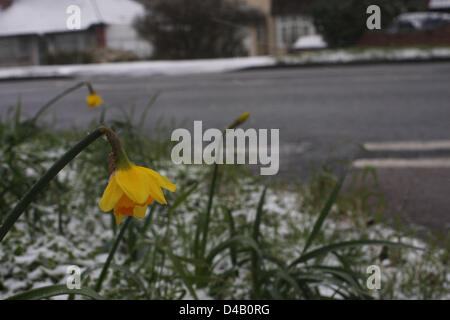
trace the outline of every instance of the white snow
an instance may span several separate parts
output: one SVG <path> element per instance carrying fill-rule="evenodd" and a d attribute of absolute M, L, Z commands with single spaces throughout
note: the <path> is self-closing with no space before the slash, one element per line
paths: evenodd
<path fill-rule="evenodd" d="M 441 48 L 437 47 L 432 49 L 422 48 L 407 48 L 395 49 L 373 48 L 355 51 L 343 49 L 339 50 L 325 50 L 310 52 L 303 52 L 302 54 L 278 57 L 278 61 L 282 64 L 287 65 L 291 64 L 296 65 L 321 64 L 330 64 L 362 62 L 366 62 L 389 61 L 393 62 L 397 61 L 414 60 L 423 61 L 435 59 L 446 59 L 450 58 L 450 48 L 443 47 Z"/>
<path fill-rule="evenodd" d="M 0 11 L 0 36 L 6 36 L 32 34 L 41 34 L 59 32 L 69 32 L 67 25 L 67 19 L 71 15 L 67 13 L 68 6 L 77 5 L 81 11 L 81 30 L 84 30 L 93 25 L 103 23 L 107 24 L 130 25 L 135 18 L 145 12 L 142 5 L 132 0 L 45 0 L 15 0 L 10 7 Z"/>
<path fill-rule="evenodd" d="M 391 61 L 417 60 L 450 59 L 450 48 L 442 47 L 430 48 L 385 49 L 379 48 L 360 50 L 356 51 L 343 49 L 339 50 L 329 50 L 309 51 L 294 55 L 275 57 L 268 56 L 212 59 L 185 60 L 171 61 L 148 61 L 71 65 L 37 66 L 11 67 L 0 68 L 0 79 L 7 79 L 65 77 L 122 76 L 135 77 L 162 75 L 181 75 L 226 72 L 258 67 L 271 67 L 280 64 L 284 65 L 333 64 L 356 62 Z"/>
<path fill-rule="evenodd" d="M 14 67 L 0 68 L 0 79 L 8 79 L 21 78 L 74 76 L 89 77 L 99 75 L 115 75 L 138 76 L 163 75 L 178 75 L 204 73 L 224 72 L 253 67 L 259 67 L 275 65 L 275 59 L 270 57 L 246 57 L 244 58 L 206 59 L 192 60 L 170 61 L 148 61 L 132 62 L 110 63 L 96 64 L 74 65 L 40 66 Z"/>

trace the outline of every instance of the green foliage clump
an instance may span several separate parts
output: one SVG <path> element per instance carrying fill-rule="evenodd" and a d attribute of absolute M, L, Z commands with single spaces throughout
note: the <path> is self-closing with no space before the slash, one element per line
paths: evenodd
<path fill-rule="evenodd" d="M 258 22 L 261 16 L 257 11 L 238 2 L 215 0 L 150 0 L 142 1 L 147 10 L 146 16 L 137 20 L 136 25 L 138 31 L 142 37 L 149 40 L 154 47 L 153 58 L 176 59 L 194 59 L 241 56 L 246 54 L 243 44 L 243 39 L 248 25 Z"/>
<path fill-rule="evenodd" d="M 316 27 L 318 31 L 324 38 L 330 47 L 344 47 L 356 44 L 357 42 L 367 30 L 366 22 L 369 15 L 365 12 L 370 5 L 378 5 L 381 10 L 381 19 L 382 29 L 387 28 L 396 16 L 402 13 L 407 12 L 421 11 L 426 9 L 426 1 L 422 0 L 318 0 L 313 2 L 308 11 L 312 16 Z"/>

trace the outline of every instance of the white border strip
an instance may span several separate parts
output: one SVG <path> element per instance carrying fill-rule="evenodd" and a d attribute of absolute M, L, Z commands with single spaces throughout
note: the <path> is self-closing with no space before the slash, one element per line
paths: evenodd
<path fill-rule="evenodd" d="M 412 159 L 390 158 L 379 158 L 377 159 L 361 159 L 355 160 L 352 164 L 353 167 L 358 168 L 372 167 L 379 168 L 450 168 L 450 158 L 420 158 Z"/>
<path fill-rule="evenodd" d="M 436 140 L 434 141 L 414 141 L 392 142 L 372 142 L 364 143 L 364 148 L 370 151 L 421 151 L 444 150 L 450 150 L 450 140 Z"/>

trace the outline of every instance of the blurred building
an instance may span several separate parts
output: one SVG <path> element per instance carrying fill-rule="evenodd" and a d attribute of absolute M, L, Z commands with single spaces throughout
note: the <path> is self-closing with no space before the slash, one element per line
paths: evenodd
<path fill-rule="evenodd" d="M 151 44 L 139 38 L 133 27 L 133 22 L 136 17 L 144 13 L 143 5 L 131 0 L 0 0 L 0 65 L 35 65 L 46 63 L 49 57 L 64 54 L 68 55 L 98 49 L 105 49 L 129 52 L 138 57 L 145 57 L 151 55 Z M 70 30 L 66 22 L 72 13 L 67 9 L 73 5 L 80 7 L 80 28 L 76 30 Z"/>
<path fill-rule="evenodd" d="M 283 54 L 289 52 L 300 37 L 316 35 L 316 31 L 311 17 L 306 14 L 306 7 L 314 0 L 241 0 L 245 3 L 260 10 L 263 14 L 265 18 L 263 23 L 251 30 L 247 43 L 249 49 L 250 55 L 270 55 Z"/>
<path fill-rule="evenodd" d="M 450 12 L 450 0 L 429 0 L 428 4 L 428 8 L 433 11 L 439 11 Z"/>
<path fill-rule="evenodd" d="M 444 12 L 438 12 L 434 11 L 422 12 L 404 13 L 397 16 L 389 27 L 384 30 L 377 30 L 367 31 L 359 42 L 359 46 L 376 46 L 380 47 L 393 46 L 448 46 L 450 43 L 450 13 Z"/>

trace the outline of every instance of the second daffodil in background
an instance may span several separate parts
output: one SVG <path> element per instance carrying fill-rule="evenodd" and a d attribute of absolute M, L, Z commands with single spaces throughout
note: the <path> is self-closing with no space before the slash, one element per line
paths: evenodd
<path fill-rule="evenodd" d="M 100 106 L 103 102 L 102 98 L 97 94 L 95 93 L 91 94 L 89 94 L 86 98 L 87 103 L 90 108 Z"/>
<path fill-rule="evenodd" d="M 93 108 L 94 107 L 100 106 L 103 102 L 103 100 L 94 90 L 91 84 L 90 83 L 86 83 L 87 86 L 89 90 L 89 94 L 86 98 L 86 101 L 89 107 Z"/>
<path fill-rule="evenodd" d="M 132 216 L 139 219 L 143 218 L 146 214 L 147 206 L 151 204 L 156 200 L 159 204 L 167 204 L 162 189 L 163 188 L 173 192 L 178 188 L 169 179 L 150 169 L 132 164 L 128 159 L 123 149 L 119 146 L 116 158 L 113 162 L 115 167 L 110 177 L 109 182 L 99 202 L 99 206 L 102 211 L 107 212 L 114 210 L 117 226 L 127 216 Z M 115 149 L 113 146 L 113 154 Z"/>

